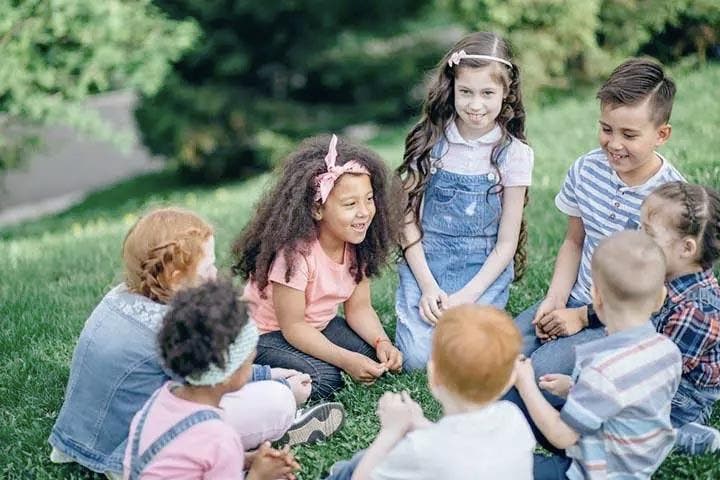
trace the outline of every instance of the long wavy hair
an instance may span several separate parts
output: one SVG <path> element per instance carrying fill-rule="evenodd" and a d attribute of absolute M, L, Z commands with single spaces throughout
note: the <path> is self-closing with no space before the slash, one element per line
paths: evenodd
<path fill-rule="evenodd" d="M 446 129 L 455 116 L 454 101 L 454 83 L 459 70 L 463 68 L 491 68 L 493 78 L 503 85 L 505 94 L 501 109 L 496 121 L 502 130 L 502 136 L 491 152 L 491 163 L 498 173 L 498 183 L 491 188 L 495 192 L 502 192 L 502 180 L 498 165 L 498 161 L 502 148 L 511 141 L 511 137 L 526 143 L 525 128 L 525 111 L 522 100 L 519 68 L 512 61 L 511 46 L 503 39 L 492 32 L 477 32 L 466 36 L 455 44 L 445 55 L 437 65 L 430 84 L 427 97 L 423 105 L 421 117 L 406 137 L 403 163 L 396 169 L 407 195 L 404 213 L 415 221 L 422 232 L 420 217 L 421 200 L 429 181 L 431 164 L 430 154 L 433 148 L 444 135 Z M 517 248 L 514 256 L 515 280 L 519 280 L 524 274 L 527 264 L 527 225 L 524 213 Z M 496 56 L 511 62 L 512 68 L 496 61 L 466 58 L 459 64 L 451 67 L 448 63 L 453 53 L 463 49 L 467 54 Z M 526 189 L 524 204 L 528 203 L 529 196 Z M 405 250 L 420 240 L 404 246 Z"/>
<path fill-rule="evenodd" d="M 313 241 L 318 238 L 318 222 L 313 219 L 312 212 L 320 206 L 314 199 L 316 191 L 315 177 L 327 171 L 324 158 L 327 153 L 331 137 L 327 134 L 307 139 L 301 143 L 296 151 L 288 156 L 279 167 L 276 181 L 258 203 L 255 208 L 255 215 L 242 231 L 233 245 L 233 254 L 236 261 L 232 272 L 246 280 L 252 277 L 261 292 L 267 287 L 269 270 L 278 252 L 282 250 L 288 267 L 285 273 L 288 282 L 293 273 L 297 253 L 308 254 Z M 338 137 L 336 165 L 343 165 L 352 159 L 369 170 L 376 211 L 365 238 L 355 249 L 355 263 L 349 268 L 358 284 L 365 276 L 370 277 L 378 274 L 388 258 L 397 241 L 397 230 L 399 223 L 395 210 L 395 202 L 390 201 L 391 189 L 389 172 L 380 157 L 367 148 L 350 143 Z"/>

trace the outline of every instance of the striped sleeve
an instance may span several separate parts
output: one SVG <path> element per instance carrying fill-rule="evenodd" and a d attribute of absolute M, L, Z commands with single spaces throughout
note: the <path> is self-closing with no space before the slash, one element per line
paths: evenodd
<path fill-rule="evenodd" d="M 600 429 L 606 420 L 615 416 L 622 408 L 619 398 L 619 394 L 614 384 L 592 366 L 582 370 L 575 384 L 569 393 L 567 401 L 560 414 L 562 420 L 577 432 L 583 435 L 590 434 Z"/>
<path fill-rule="evenodd" d="M 580 171 L 583 161 L 583 157 L 581 157 L 576 160 L 568 171 L 564 182 L 559 193 L 555 196 L 555 203 L 558 209 L 564 213 L 570 216 L 580 217 L 581 215 L 577 195 L 577 183 Z"/>

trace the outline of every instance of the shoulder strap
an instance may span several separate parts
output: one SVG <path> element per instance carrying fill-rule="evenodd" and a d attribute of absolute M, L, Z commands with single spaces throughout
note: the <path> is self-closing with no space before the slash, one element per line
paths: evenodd
<path fill-rule="evenodd" d="M 133 440 L 131 453 L 130 474 L 129 476 L 130 480 L 135 480 L 139 479 L 142 472 L 147 466 L 164 447 L 181 434 L 196 424 L 215 419 L 220 420 L 221 418 L 219 414 L 212 410 L 199 410 L 182 419 L 157 439 L 139 457 L 139 441 L 142 429 L 144 425 L 147 413 L 155 399 L 154 396 L 144 412 L 137 426 Z"/>

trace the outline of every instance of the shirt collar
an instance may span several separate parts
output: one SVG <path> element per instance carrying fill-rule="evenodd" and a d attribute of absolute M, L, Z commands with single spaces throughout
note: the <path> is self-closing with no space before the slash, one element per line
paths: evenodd
<path fill-rule="evenodd" d="M 699 284 L 710 286 L 714 284 L 717 285 L 717 281 L 714 277 L 712 269 L 710 269 L 703 271 L 689 274 L 678 277 L 667 282 L 668 294 L 669 299 L 675 303 L 679 303 L 686 295 L 688 291 L 694 288 Z"/>
<path fill-rule="evenodd" d="M 474 147 L 480 145 L 492 145 L 498 142 L 502 135 L 502 128 L 496 123 L 493 129 L 480 137 L 472 140 L 465 140 L 460 133 L 456 124 L 455 117 L 449 123 L 445 131 L 445 135 L 449 143 L 462 144 Z"/>
<path fill-rule="evenodd" d="M 599 353 L 617 349 L 634 345 L 640 341 L 657 334 L 654 326 L 649 320 L 643 324 L 629 329 L 614 333 L 600 339 L 576 346 L 576 362 L 580 363 L 584 359 L 592 357 Z"/>
<path fill-rule="evenodd" d="M 641 184 L 632 186 L 628 186 L 619 176 L 615 170 L 610 167 L 612 173 L 612 177 L 619 186 L 619 191 L 633 191 L 642 194 L 650 191 L 659 185 L 661 179 L 664 174 L 668 164 L 667 160 L 658 152 L 654 152 L 661 161 L 661 165 L 657 172 L 651 177 Z"/>

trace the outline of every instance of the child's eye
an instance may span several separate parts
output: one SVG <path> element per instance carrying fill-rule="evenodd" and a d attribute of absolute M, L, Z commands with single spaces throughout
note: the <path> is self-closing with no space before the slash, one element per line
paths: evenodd
<path fill-rule="evenodd" d="M 470 91 L 468 90 L 463 89 L 461 90 L 460 91 L 461 94 L 466 95 L 470 94 Z"/>
<path fill-rule="evenodd" d="M 637 135 L 632 135 L 624 134 L 625 138 L 629 139 L 633 139 L 637 137 Z"/>
<path fill-rule="evenodd" d="M 606 127 L 601 127 L 602 132 L 607 133 L 611 133 L 611 129 Z"/>
<path fill-rule="evenodd" d="M 484 96 L 489 97 L 493 95 L 494 95 L 495 92 L 493 91 L 484 91 L 483 94 Z"/>
<path fill-rule="evenodd" d="M 357 203 L 354 201 L 346 203 L 342 206 L 347 207 L 351 207 L 355 205 Z"/>

